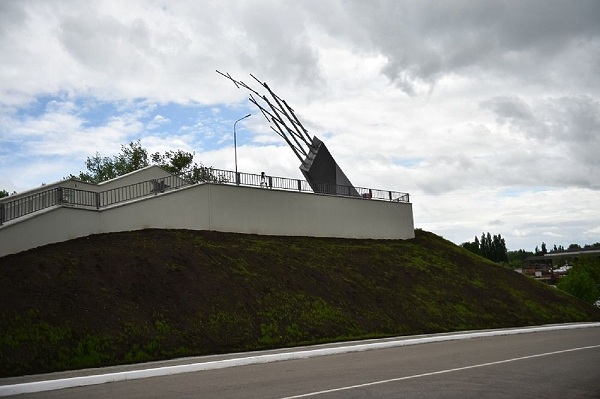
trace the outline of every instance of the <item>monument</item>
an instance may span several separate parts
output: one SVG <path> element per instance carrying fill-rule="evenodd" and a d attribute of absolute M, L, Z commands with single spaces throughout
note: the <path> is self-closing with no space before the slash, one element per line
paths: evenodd
<path fill-rule="evenodd" d="M 246 88 L 250 93 L 250 101 L 257 106 L 269 123 L 272 130 L 283 138 L 301 162 L 300 169 L 305 178 L 315 193 L 321 193 L 354 196 L 359 196 L 357 191 L 334 159 L 324 143 L 315 136 L 311 138 L 308 132 L 296 116 L 293 109 L 284 100 L 274 93 L 266 83 L 259 80 L 254 76 L 250 75 L 258 84 L 262 88 L 263 94 L 241 81 L 235 79 L 228 73 L 224 73 L 217 70 L 216 72 L 232 81 L 237 88 Z"/>

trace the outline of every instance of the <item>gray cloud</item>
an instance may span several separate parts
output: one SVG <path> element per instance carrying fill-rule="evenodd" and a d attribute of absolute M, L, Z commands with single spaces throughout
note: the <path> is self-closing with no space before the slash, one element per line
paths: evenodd
<path fill-rule="evenodd" d="M 17 2 L 11 1 L 2 1 L 0 4 L 0 36 L 10 35 L 10 34 L 14 28 L 25 22 L 27 18 L 27 14 L 25 10 L 22 5 Z"/>
<path fill-rule="evenodd" d="M 225 2 L 144 0 L 84 2 L 64 0 L 46 1 L 0 1 L 0 122 L 0 143 L 11 150 L 0 149 L 1 186 L 20 188 L 60 165 L 75 165 L 76 155 L 93 150 L 109 153 L 124 140 L 140 137 L 151 145 L 166 149 L 171 144 L 199 151 L 216 167 L 231 165 L 229 111 L 248 106 L 247 93 L 218 76 L 214 70 L 222 70 L 250 83 L 249 72 L 264 80 L 293 107 L 310 132 L 323 138 L 355 184 L 389 187 L 414 194 L 417 225 L 469 231 L 464 240 L 500 219 L 503 229 L 516 237 L 552 231 L 547 225 L 584 226 L 588 236 L 600 225 L 596 216 L 586 225 L 572 217 L 597 206 L 600 189 L 600 110 L 600 1 L 531 0 L 524 2 L 445 0 L 302 1 L 234 0 Z M 256 141 L 244 146 L 239 164 L 269 168 L 285 175 L 298 172 L 293 155 L 257 117 L 247 124 Z M 175 107 L 222 108 L 219 124 L 204 117 L 178 132 L 167 131 L 176 121 L 147 132 L 161 121 L 142 122 L 155 115 L 153 105 L 169 103 Z M 41 112 L 19 112 L 24 106 L 64 92 L 67 98 L 85 109 L 69 109 L 67 102 Z M 110 119 L 93 128 L 86 119 L 98 104 L 117 105 Z M 207 148 L 209 136 L 222 137 L 221 147 Z M 36 157 L 34 167 L 21 162 Z M 507 199 L 505 192 L 519 193 Z"/>
<path fill-rule="evenodd" d="M 512 158 L 509 162 L 512 168 L 516 166 L 528 171 L 540 181 L 559 186 L 576 186 L 600 188 L 600 135 L 600 102 L 589 95 L 542 99 L 531 105 L 517 96 L 507 97 L 497 97 L 482 103 L 482 107 L 489 109 L 495 114 L 498 122 L 526 139 L 530 150 L 526 157 L 521 156 L 518 149 L 514 149 L 507 155 Z"/>
<path fill-rule="evenodd" d="M 147 66 L 144 55 L 150 53 L 148 30 L 143 20 L 136 20 L 128 27 L 113 17 L 95 14 L 91 9 L 90 12 L 63 20 L 60 25 L 60 40 L 70 55 L 88 68 L 114 76 L 124 75 L 129 76 L 143 71 Z M 122 61 L 119 63 L 114 63 L 115 58 Z"/>
<path fill-rule="evenodd" d="M 513 125 L 518 125 L 533 120 L 533 115 L 530 106 L 520 98 L 516 96 L 502 96 L 500 97 L 496 97 L 490 100 L 482 102 L 482 106 L 491 110 L 497 115 L 497 119 L 499 123 L 505 123 Z"/>
<path fill-rule="evenodd" d="M 382 0 L 370 2 L 354 1 L 346 3 L 357 24 L 356 29 L 363 30 L 370 39 L 368 45 L 380 51 L 389 59 L 383 72 L 409 94 L 415 94 L 420 83 L 432 86 L 444 75 L 455 73 L 469 75 L 474 73 L 517 74 L 547 84 L 553 77 L 548 66 L 555 62 L 569 62 L 561 57 L 573 46 L 583 47 L 597 43 L 600 32 L 600 3 L 593 1 L 566 2 L 560 1 L 497 2 L 493 1 L 426 1 L 414 2 L 390 0 Z M 578 63 L 593 62 L 597 57 L 590 53 L 583 59 L 578 59 Z"/>
<path fill-rule="evenodd" d="M 256 7 L 251 2 L 239 13 L 239 22 L 246 37 L 244 43 L 251 51 L 246 50 L 241 62 L 247 69 L 261 76 L 268 76 L 271 81 L 276 82 L 290 80 L 303 86 L 315 84 L 320 77 L 318 55 L 307 34 L 307 24 L 309 20 L 300 4 L 292 3 L 277 3 L 272 3 L 267 7 Z"/>

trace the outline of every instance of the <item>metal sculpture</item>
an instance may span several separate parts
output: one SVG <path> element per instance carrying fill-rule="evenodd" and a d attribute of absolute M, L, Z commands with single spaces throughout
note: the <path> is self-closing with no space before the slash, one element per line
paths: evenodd
<path fill-rule="evenodd" d="M 250 93 L 249 101 L 257 106 L 269 123 L 272 130 L 285 140 L 294 153 L 301 162 L 300 169 L 305 178 L 315 193 L 321 193 L 358 196 L 359 194 L 336 162 L 323 142 L 315 136 L 311 137 L 296 116 L 293 109 L 285 101 L 275 94 L 265 82 L 261 82 L 254 75 L 250 75 L 267 93 L 262 94 L 241 81 L 235 79 L 228 73 L 223 73 L 217 70 L 216 72 L 232 81 L 237 88 L 246 88 Z"/>

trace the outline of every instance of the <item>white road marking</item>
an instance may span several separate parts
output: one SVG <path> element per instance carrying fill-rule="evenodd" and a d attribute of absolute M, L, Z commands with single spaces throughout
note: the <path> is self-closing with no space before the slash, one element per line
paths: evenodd
<path fill-rule="evenodd" d="M 354 344 L 336 347 L 303 350 L 281 353 L 250 356 L 237 358 L 171 366 L 158 367 L 69 378 L 55 379 L 0 386 L 0 397 L 5 396 L 100 384 L 185 373 L 211 370 L 255 364 L 260 364 L 297 359 L 304 359 L 329 355 L 399 347 L 427 343 L 461 340 L 476 338 L 520 334 L 538 332 L 600 327 L 600 323 L 587 323 L 552 325 L 500 330 L 476 331 L 411 338 L 404 337 L 396 339 Z"/>
<path fill-rule="evenodd" d="M 492 362 L 479 364 L 444 370 L 414 375 L 395 378 L 348 386 L 313 392 L 297 395 L 280 398 L 281 399 L 293 399 L 302 398 L 343 391 L 394 382 L 436 375 L 471 369 L 495 365 L 523 360 L 547 356 L 589 349 L 600 348 L 600 345 L 593 345 L 595 346 L 590 346 L 575 348 L 564 350 L 545 353 L 515 358 Z"/>

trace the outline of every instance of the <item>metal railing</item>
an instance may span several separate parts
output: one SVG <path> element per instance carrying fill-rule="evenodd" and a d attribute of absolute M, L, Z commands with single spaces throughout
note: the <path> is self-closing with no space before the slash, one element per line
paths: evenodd
<path fill-rule="evenodd" d="M 226 178 L 220 183 L 232 184 L 236 184 L 244 186 L 251 186 L 281 190 L 307 192 L 319 194 L 325 194 L 348 197 L 358 197 L 366 199 L 382 200 L 389 201 L 407 203 L 409 202 L 409 194 L 401 192 L 387 190 L 366 188 L 353 186 L 335 185 L 327 183 L 309 182 L 305 180 L 245 173 L 238 172 L 237 179 L 235 172 L 216 169 L 212 169 L 216 176 Z"/>
<path fill-rule="evenodd" d="M 0 226 L 7 222 L 53 206 L 89 207 L 97 209 L 177 189 L 194 184 L 206 182 L 280 190 L 304 192 L 319 194 L 387 201 L 409 203 L 409 194 L 386 190 L 328 184 L 296 179 L 238 172 L 209 168 L 203 168 L 200 172 L 166 176 L 98 192 L 65 187 L 57 187 L 22 197 L 0 201 Z"/>
<path fill-rule="evenodd" d="M 0 202 L 0 225 L 11 220 L 54 206 L 75 206 L 100 208 L 125 202 L 179 188 L 191 183 L 183 177 L 171 175 L 98 192 L 66 187 L 56 187 L 12 200 Z"/>
<path fill-rule="evenodd" d="M 7 221 L 8 221 L 54 206 L 61 204 L 62 192 L 61 188 L 59 187 L 36 193 L 10 201 L 0 203 L 0 225 Z"/>

